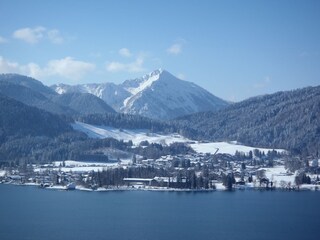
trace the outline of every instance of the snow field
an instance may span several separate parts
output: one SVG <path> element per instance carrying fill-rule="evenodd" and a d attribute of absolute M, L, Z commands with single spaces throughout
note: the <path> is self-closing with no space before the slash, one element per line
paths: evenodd
<path fill-rule="evenodd" d="M 140 142 L 146 140 L 151 143 L 168 144 L 168 145 L 174 142 L 186 142 L 190 141 L 190 140 L 181 136 L 177 134 L 166 135 L 151 133 L 147 130 L 141 129 L 134 130 L 122 129 L 121 130 L 116 128 L 104 126 L 97 126 L 84 123 L 80 122 L 77 122 L 71 126 L 76 130 L 83 132 L 92 138 L 106 138 L 110 137 L 119 140 L 127 141 L 131 140 L 134 145 L 139 145 Z"/>
<path fill-rule="evenodd" d="M 238 144 L 235 142 L 212 142 L 206 143 L 196 142 L 182 136 L 178 134 L 171 134 L 167 135 L 154 133 L 150 133 L 148 130 L 140 129 L 135 130 L 121 129 L 121 130 L 116 128 L 104 126 L 97 126 L 84 123 L 80 122 L 77 122 L 71 125 L 74 129 L 82 132 L 86 134 L 92 138 L 106 138 L 110 137 L 119 140 L 127 141 L 131 140 L 134 145 L 138 145 L 142 141 L 146 140 L 150 143 L 154 143 L 165 144 L 169 145 L 172 143 L 177 142 L 188 143 L 196 152 L 201 153 L 215 153 L 218 148 L 218 153 L 223 153 L 230 154 L 234 155 L 236 151 L 242 152 L 247 154 L 255 149 L 257 149 L 266 154 L 269 151 L 273 149 L 251 147 Z M 274 149 L 277 151 L 282 152 L 286 150 L 280 149 Z"/>
<path fill-rule="evenodd" d="M 120 165 L 116 162 L 109 163 L 93 162 L 84 162 L 69 160 L 65 161 L 64 162 L 65 166 L 63 168 L 63 162 L 61 161 L 56 161 L 52 163 L 53 167 L 51 168 L 50 169 L 58 171 L 59 169 L 63 172 L 88 172 L 93 171 L 97 172 L 98 171 L 102 171 L 107 168 L 114 167 Z M 41 172 L 41 171 L 49 169 L 49 165 L 47 168 L 43 168 L 35 167 L 34 170 L 36 172 Z M 127 159 L 125 160 L 121 160 L 121 164 L 128 164 L 131 160 Z"/>
<path fill-rule="evenodd" d="M 211 142 L 209 143 L 200 143 L 190 144 L 190 145 L 196 152 L 201 153 L 214 153 L 218 150 L 217 154 L 218 153 L 222 153 L 234 155 L 236 151 L 246 153 L 246 154 L 255 149 L 259 149 L 258 150 L 267 154 L 268 150 L 269 151 L 274 149 L 261 148 L 251 147 L 238 144 L 234 142 L 229 143 L 227 142 Z M 285 151 L 286 150 L 280 149 L 275 149 L 276 151 L 281 152 Z"/>

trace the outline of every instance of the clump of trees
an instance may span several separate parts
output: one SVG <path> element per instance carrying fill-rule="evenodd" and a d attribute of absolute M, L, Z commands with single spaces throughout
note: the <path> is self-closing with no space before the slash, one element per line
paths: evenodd
<path fill-rule="evenodd" d="M 294 172 L 304 167 L 304 162 L 306 162 L 301 159 L 303 158 L 298 157 L 288 156 L 284 158 L 284 162 L 285 166 L 286 169 L 293 173 Z"/>
<path fill-rule="evenodd" d="M 235 178 L 233 173 L 229 173 L 227 174 L 223 174 L 222 177 L 222 181 L 223 185 L 228 189 L 226 190 L 232 190 L 233 184 L 237 183 L 236 182 Z"/>
<path fill-rule="evenodd" d="M 195 170 L 173 171 L 169 168 L 156 168 L 152 166 L 132 166 L 127 168 L 112 168 L 101 171 L 95 172 L 91 172 L 89 178 L 89 182 L 82 182 L 82 184 L 87 185 L 94 185 L 98 187 L 114 187 L 125 186 L 126 184 L 123 179 L 126 178 L 147 178 L 152 179 L 156 177 L 164 177 L 169 180 L 165 182 L 157 182 L 151 183 L 158 186 L 174 188 L 193 189 L 214 189 L 215 185 L 211 183 L 210 175 L 200 174 L 196 174 Z"/>
<path fill-rule="evenodd" d="M 135 154 L 143 156 L 146 158 L 151 159 L 156 159 L 162 156 L 169 155 L 187 154 L 194 153 L 194 150 L 190 147 L 184 143 L 173 143 L 168 146 L 155 143 L 150 143 L 147 141 L 142 142 L 144 143 L 140 143 L 140 146 L 135 148 L 129 149 L 127 150 L 132 152 Z"/>
<path fill-rule="evenodd" d="M 305 173 L 301 173 L 295 177 L 295 182 L 297 186 L 301 185 L 302 184 L 311 184 L 311 179 L 309 175 L 308 177 Z"/>
<path fill-rule="evenodd" d="M 163 132 L 168 133 L 177 132 L 178 130 L 174 125 L 167 122 L 163 122 L 158 120 L 152 119 L 138 115 L 125 114 L 121 113 L 107 113 L 105 114 L 92 114 L 81 116 L 76 118 L 76 120 L 90 124 L 97 125 L 101 125 L 125 129 L 147 129 L 151 132 Z"/>

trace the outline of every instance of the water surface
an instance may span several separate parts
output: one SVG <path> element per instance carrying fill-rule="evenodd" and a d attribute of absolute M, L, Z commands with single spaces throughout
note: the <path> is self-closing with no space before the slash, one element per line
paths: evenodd
<path fill-rule="evenodd" d="M 27 240 L 88 239 L 129 240 L 186 239 L 228 239 L 232 240 L 295 239 L 319 239 L 320 215 L 320 192 L 274 192 L 262 191 L 210 192 L 155 192 L 139 191 L 105 192 L 63 191 L 48 190 L 22 186 L 0 185 L 0 240 Z"/>

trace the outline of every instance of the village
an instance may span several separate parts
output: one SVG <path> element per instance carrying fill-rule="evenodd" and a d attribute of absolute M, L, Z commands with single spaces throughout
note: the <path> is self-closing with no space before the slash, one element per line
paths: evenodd
<path fill-rule="evenodd" d="M 320 186 L 319 173 L 320 173 L 319 160 L 311 158 L 304 160 L 273 151 L 269 151 L 266 155 L 257 149 L 246 154 L 237 151 L 235 155 L 225 154 L 194 153 L 186 155 L 164 156 L 157 159 L 146 159 L 139 156 L 133 155 L 131 159 L 121 159 L 96 162 L 84 161 L 58 161 L 46 164 L 26 164 L 13 167 L 3 167 L 0 171 L 0 184 L 33 185 L 48 189 L 100 191 L 121 190 L 150 190 L 173 191 L 199 191 L 260 189 L 267 190 L 318 190 Z"/>

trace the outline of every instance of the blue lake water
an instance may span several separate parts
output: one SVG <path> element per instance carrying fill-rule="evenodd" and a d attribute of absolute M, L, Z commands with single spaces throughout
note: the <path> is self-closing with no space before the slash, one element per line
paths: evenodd
<path fill-rule="evenodd" d="M 201 239 L 259 240 L 268 239 L 296 239 L 303 240 L 320 239 L 320 192 L 286 192 L 250 191 L 194 193 L 190 192 L 154 192 L 140 191 L 106 192 L 62 191 L 40 189 L 32 187 L 5 185 L 0 185 L 0 240 L 37 240 L 64 239 L 91 240 L 109 239 L 126 240 Z"/>

